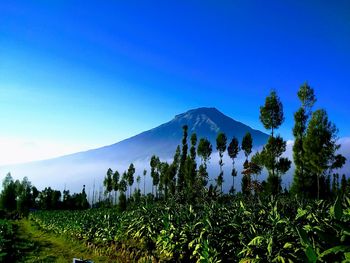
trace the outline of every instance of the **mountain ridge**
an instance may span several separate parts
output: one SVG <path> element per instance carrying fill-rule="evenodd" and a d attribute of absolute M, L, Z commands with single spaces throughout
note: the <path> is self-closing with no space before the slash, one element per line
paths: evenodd
<path fill-rule="evenodd" d="M 182 127 L 186 124 L 189 128 L 189 139 L 192 132 L 196 132 L 198 140 L 203 137 L 208 139 L 213 144 L 213 152 L 215 152 L 216 138 L 219 131 L 224 132 L 227 136 L 228 144 L 234 135 L 241 142 L 242 138 L 246 132 L 251 132 L 253 139 L 253 146 L 256 147 L 263 145 L 268 140 L 268 135 L 258 130 L 256 130 L 222 113 L 214 107 L 200 107 L 202 108 L 192 109 L 183 113 L 176 115 L 173 119 L 154 128 L 137 134 L 119 142 L 101 147 L 44 160 L 21 164 L 0 167 L 0 172 L 4 174 L 10 171 L 17 177 L 21 178 L 27 176 L 38 186 L 37 182 L 40 178 L 44 178 L 47 183 L 42 183 L 41 186 L 52 185 L 51 181 L 57 183 L 68 181 L 73 184 L 80 186 L 87 183 L 92 178 L 97 178 L 102 181 L 105 172 L 110 166 L 112 169 L 125 170 L 131 162 L 138 163 L 141 169 L 149 168 L 149 160 L 152 155 L 156 155 L 165 160 L 171 160 L 175 152 L 177 146 L 181 144 L 183 133 Z M 72 188 L 76 189 L 76 185 Z"/>
<path fill-rule="evenodd" d="M 205 119 L 213 122 L 216 125 L 217 129 L 210 129 L 216 134 L 221 131 L 226 134 L 230 133 L 227 127 L 223 129 L 214 121 L 212 121 L 213 116 L 208 116 L 214 113 L 226 119 L 224 122 L 232 121 L 237 125 L 241 126 L 248 130 L 249 132 L 258 134 L 263 136 L 265 138 L 259 138 L 257 143 L 256 140 L 253 141 L 254 146 L 259 146 L 263 144 L 267 139 L 268 135 L 245 124 L 225 115 L 215 108 L 213 107 L 199 107 L 201 108 L 192 109 L 180 114 L 175 115 L 173 119 L 154 128 L 147 130 L 135 135 L 115 143 L 108 145 L 75 153 L 70 154 L 48 159 L 40 161 L 47 161 L 47 160 L 63 158 L 81 154 L 88 154 L 97 150 L 102 150 L 117 147 L 121 144 L 125 144 L 131 141 L 136 139 L 140 140 L 140 137 L 152 135 L 153 136 L 158 136 L 157 139 L 162 139 L 162 137 L 168 139 L 174 138 L 175 143 L 181 144 L 182 132 L 182 126 L 186 124 L 189 126 L 189 135 L 193 132 L 197 132 L 197 137 L 199 138 L 203 137 L 209 139 L 215 147 L 215 138 L 213 138 L 214 133 L 210 136 L 206 136 L 202 133 L 198 133 L 197 130 L 201 128 L 202 124 L 197 122 L 193 125 L 186 123 L 185 119 L 190 120 L 196 117 L 202 117 L 206 115 L 209 118 Z M 168 125 L 172 125 L 174 124 L 179 127 L 174 129 L 172 127 L 172 132 L 168 133 L 164 135 L 160 135 L 158 131 L 162 129 L 162 134 L 164 128 L 169 129 Z M 235 136 L 240 141 L 245 133 L 241 132 Z M 231 138 L 227 136 L 229 141 Z M 146 140 L 146 138 L 142 138 L 142 140 Z"/>

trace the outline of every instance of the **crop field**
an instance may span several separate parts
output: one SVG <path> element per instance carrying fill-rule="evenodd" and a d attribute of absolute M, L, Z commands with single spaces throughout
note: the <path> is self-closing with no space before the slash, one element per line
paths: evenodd
<path fill-rule="evenodd" d="M 43 229 L 77 240 L 82 240 L 97 253 L 112 255 L 116 254 L 121 258 L 142 262 L 154 261 L 191 262 L 342 262 L 350 262 L 350 201 L 349 197 L 339 198 L 333 203 L 325 201 L 307 201 L 303 202 L 292 198 L 280 198 L 262 200 L 258 199 L 246 201 L 236 198 L 230 201 L 214 202 L 207 202 L 197 206 L 180 204 L 168 202 L 143 205 L 136 209 L 118 212 L 114 209 L 93 209 L 82 211 L 44 211 L 32 213 L 29 217 Z"/>

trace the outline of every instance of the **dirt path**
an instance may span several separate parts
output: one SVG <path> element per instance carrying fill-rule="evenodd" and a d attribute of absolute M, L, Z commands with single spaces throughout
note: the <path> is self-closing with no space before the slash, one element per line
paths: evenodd
<path fill-rule="evenodd" d="M 17 228 L 16 245 L 19 256 L 19 262 L 45 262 L 49 263 L 58 262 L 69 262 L 71 263 L 74 257 L 78 258 L 91 259 L 94 263 L 99 262 L 114 262 L 110 259 L 108 257 L 96 255 L 83 244 L 79 242 L 74 242 L 66 239 L 66 238 L 42 231 L 35 226 L 28 220 L 24 220 L 24 219 L 16 222 Z"/>

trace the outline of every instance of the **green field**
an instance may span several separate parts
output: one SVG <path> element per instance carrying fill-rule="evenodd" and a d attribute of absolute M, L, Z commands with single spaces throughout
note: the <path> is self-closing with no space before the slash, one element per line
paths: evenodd
<path fill-rule="evenodd" d="M 308 201 L 302 202 L 295 199 L 281 197 L 277 199 L 254 199 L 246 201 L 235 198 L 218 202 L 208 202 L 196 206 L 173 203 L 157 203 L 146 205 L 142 205 L 138 208 L 120 213 L 113 209 L 92 209 L 84 211 L 45 211 L 32 213 L 29 218 L 42 229 L 58 236 L 64 236 L 70 240 L 82 242 L 95 253 L 123 261 L 156 262 L 303 262 L 350 262 L 350 201 L 349 197 L 339 198 L 333 203 L 325 201 Z"/>
<path fill-rule="evenodd" d="M 16 220 L 17 221 L 5 220 L 0 220 L 0 226 L 1 230 L 0 235 L 0 247 L 1 251 L 0 258 L 0 262 L 29 262 L 27 263 L 45 262 L 49 263 L 54 262 L 72 262 L 73 257 L 80 258 L 90 259 L 96 262 L 115 262 L 115 260 L 102 255 L 97 254 L 86 246 L 83 242 L 76 240 L 70 240 L 65 236 L 55 234 L 38 228 L 34 222 L 26 219 Z"/>

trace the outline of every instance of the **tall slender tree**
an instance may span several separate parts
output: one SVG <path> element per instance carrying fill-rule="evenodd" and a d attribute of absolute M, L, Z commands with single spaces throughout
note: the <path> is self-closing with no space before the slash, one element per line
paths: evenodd
<path fill-rule="evenodd" d="M 139 174 L 136 179 L 137 184 L 138 186 L 138 190 L 140 190 L 140 186 L 141 178 Z"/>
<path fill-rule="evenodd" d="M 243 173 L 241 185 L 242 193 L 246 196 L 250 195 L 251 179 L 251 174 L 249 168 L 249 156 L 252 152 L 253 143 L 253 139 L 250 133 L 248 131 L 243 138 L 241 147 L 243 151 L 246 158 L 244 164 L 243 163 L 243 168 L 242 175 Z"/>
<path fill-rule="evenodd" d="M 295 166 L 294 176 L 293 179 L 292 192 L 296 194 L 303 195 L 308 194 L 311 186 L 307 184 L 311 181 L 308 177 L 313 176 L 307 169 L 307 162 L 304 149 L 304 138 L 306 134 L 307 126 L 312 112 L 312 108 L 316 101 L 314 90 L 306 83 L 299 88 L 297 95 L 301 103 L 301 107 L 299 109 L 294 115 L 294 119 L 295 123 L 293 129 L 293 134 L 295 138 L 293 148 L 293 158 Z"/>
<path fill-rule="evenodd" d="M 118 171 L 116 169 L 115 172 L 113 174 L 112 180 L 112 184 L 115 196 L 115 203 L 117 203 L 117 198 L 119 187 L 119 183 L 120 175 Z"/>
<path fill-rule="evenodd" d="M 333 123 L 329 121 L 328 116 L 325 110 L 322 109 L 314 111 L 308 126 L 304 140 L 304 148 L 309 164 L 310 171 L 316 175 L 317 181 L 317 197 L 319 200 L 320 194 L 320 177 L 324 175 L 327 170 L 337 169 L 342 167 L 344 164 L 346 159 L 341 155 L 336 153 L 340 146 L 337 142 L 337 133 L 338 131 L 336 127 Z"/>
<path fill-rule="evenodd" d="M 187 159 L 186 160 L 186 181 L 187 195 L 190 199 L 193 192 L 192 188 L 195 182 L 197 173 L 196 155 L 196 151 L 197 137 L 195 133 L 194 132 L 191 136 L 190 140 L 191 142 L 190 153 Z"/>
<path fill-rule="evenodd" d="M 222 195 L 222 186 L 224 181 L 223 174 L 223 164 L 224 166 L 223 159 L 223 155 L 226 150 L 227 144 L 227 138 L 225 134 L 221 132 L 222 133 L 219 133 L 216 139 L 216 149 L 218 150 L 219 156 L 219 161 L 220 171 L 219 175 L 216 180 L 217 184 L 220 188 L 221 193 Z"/>
<path fill-rule="evenodd" d="M 200 177 L 200 181 L 201 181 L 203 186 L 207 185 L 208 180 L 207 163 L 209 161 L 211 153 L 212 153 L 212 146 L 209 140 L 204 138 L 201 138 L 198 145 L 197 152 L 198 156 L 201 157 L 201 163 L 199 167 L 199 171 L 198 172 Z"/>
<path fill-rule="evenodd" d="M 287 172 L 290 168 L 292 162 L 287 158 L 281 156 L 286 150 L 286 143 L 281 136 L 272 137 L 270 136 L 268 143 L 264 146 L 262 150 L 259 154 L 259 161 L 261 165 L 265 167 L 268 171 L 267 186 L 267 191 L 272 194 L 277 194 L 281 192 L 281 176 Z"/>
<path fill-rule="evenodd" d="M 252 151 L 253 144 L 253 140 L 251 135 L 248 131 L 243 138 L 242 141 L 242 145 L 241 147 L 245 155 L 246 159 L 247 160 Z"/>
<path fill-rule="evenodd" d="M 284 120 L 283 107 L 282 103 L 277 95 L 276 91 L 272 90 L 270 95 L 266 97 L 265 104 L 260 107 L 260 119 L 262 123 L 266 129 L 271 130 L 271 134 L 269 139 L 267 143 L 264 147 L 260 155 L 260 159 L 262 164 L 266 167 L 269 173 L 267 181 L 267 186 L 270 193 L 275 194 L 279 193 L 281 189 L 281 176 L 289 170 L 291 163 L 288 159 L 280 156 L 285 152 L 286 146 L 286 142 L 280 136 L 274 137 L 274 131 L 280 127 Z"/>
<path fill-rule="evenodd" d="M 164 191 L 164 199 L 166 200 L 168 197 L 168 188 L 170 180 L 169 179 L 169 167 L 170 167 L 168 163 L 166 162 L 160 162 L 159 165 L 160 177 L 160 181 L 163 189 L 160 189 Z"/>
<path fill-rule="evenodd" d="M 146 178 L 147 170 L 145 169 L 144 168 L 143 173 L 144 181 L 143 179 L 144 183 L 144 192 L 143 190 L 144 193 L 144 197 L 145 195 L 145 190 Z"/>
<path fill-rule="evenodd" d="M 232 159 L 232 173 L 231 171 L 232 179 L 232 193 L 235 193 L 234 183 L 234 179 L 237 175 L 237 170 L 236 170 L 234 165 L 235 163 L 235 159 L 237 156 L 240 149 L 239 148 L 239 143 L 237 139 L 238 138 L 233 137 L 227 149 L 228 150 L 228 154 L 231 159 Z"/>
<path fill-rule="evenodd" d="M 339 175 L 338 173 L 334 173 L 333 175 L 332 190 L 334 196 L 336 197 L 338 195 L 339 191 Z"/>
<path fill-rule="evenodd" d="M 157 156 L 153 155 L 151 158 L 150 164 L 151 168 L 151 176 L 153 180 L 153 185 L 156 189 L 156 198 L 158 195 L 158 186 L 160 178 L 159 177 L 159 170 L 158 172 L 160 160 L 159 159 Z M 153 194 L 153 187 L 152 188 L 152 196 Z"/>
<path fill-rule="evenodd" d="M 274 130 L 279 128 L 280 126 L 283 122 L 284 121 L 283 106 L 275 90 L 272 90 L 270 94 L 266 99 L 264 105 L 260 107 L 260 119 L 262 123 L 266 129 L 271 130 L 271 137 L 274 137 Z"/>
<path fill-rule="evenodd" d="M 177 184 L 178 182 L 178 188 L 179 192 L 182 192 L 184 188 L 185 184 L 186 172 L 186 163 L 188 147 L 187 141 L 188 131 L 188 126 L 184 124 L 183 129 L 182 150 L 180 161 L 180 163 L 178 177 Z"/>
<path fill-rule="evenodd" d="M 113 172 L 111 168 L 110 167 L 107 171 L 106 176 L 104 180 L 103 184 L 105 188 L 105 193 L 108 194 L 108 199 L 110 203 L 111 201 L 111 194 L 110 196 L 112 189 L 113 191 L 113 185 L 112 178 Z"/>
<path fill-rule="evenodd" d="M 173 159 L 173 161 L 170 165 L 168 173 L 169 179 L 169 192 L 173 195 L 175 195 L 176 191 L 176 177 L 179 167 L 181 151 L 180 150 L 180 146 L 177 146 Z"/>
<path fill-rule="evenodd" d="M 7 211 L 14 211 L 16 208 L 16 197 L 17 199 L 16 190 L 16 186 L 11 175 L 11 173 L 8 173 L 2 183 L 3 189 L 1 193 L 0 204 L 2 209 L 6 210 Z"/>
<path fill-rule="evenodd" d="M 122 178 L 119 184 L 120 195 L 119 196 L 119 207 L 123 212 L 126 208 L 126 202 L 127 204 L 125 192 L 127 191 L 127 174 L 126 170 L 123 174 Z"/>
<path fill-rule="evenodd" d="M 343 174 L 341 180 L 341 185 L 340 187 L 342 196 L 343 195 L 345 195 L 347 186 L 347 183 L 345 174 Z"/>
<path fill-rule="evenodd" d="M 135 168 L 133 163 L 132 162 L 129 166 L 127 173 L 127 182 L 129 186 L 129 198 L 131 198 L 132 186 L 134 182 L 134 180 Z"/>

